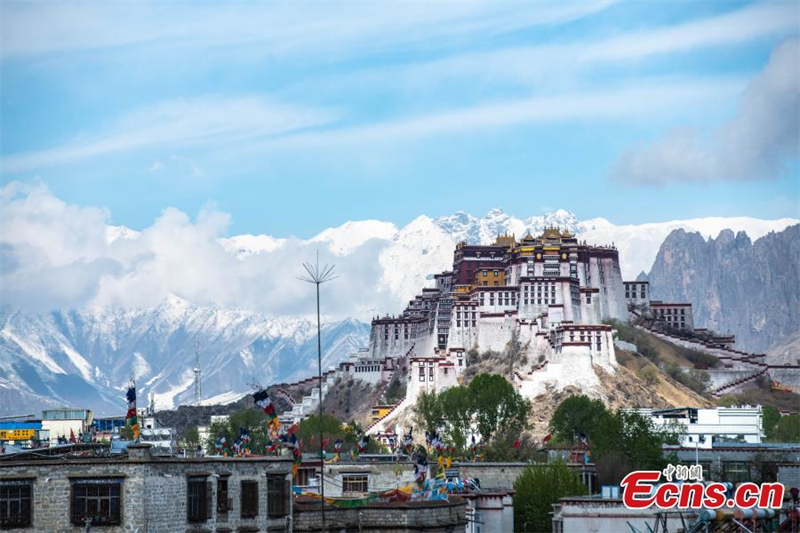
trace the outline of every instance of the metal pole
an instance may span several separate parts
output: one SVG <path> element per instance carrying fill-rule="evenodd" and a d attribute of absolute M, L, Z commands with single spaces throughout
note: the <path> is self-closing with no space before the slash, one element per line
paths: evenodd
<path fill-rule="evenodd" d="M 325 516 L 324 483 L 323 427 L 322 423 L 323 403 L 322 375 L 321 358 L 321 336 L 320 313 L 320 284 L 316 283 L 317 314 L 318 344 L 318 375 L 319 397 L 318 421 L 319 427 L 319 443 L 321 451 L 320 456 L 321 463 L 320 468 L 320 492 L 322 531 L 325 532 Z"/>
<path fill-rule="evenodd" d="M 316 288 L 317 318 L 318 356 L 318 376 L 319 404 L 318 415 L 320 446 L 320 496 L 322 529 L 324 533 L 325 530 L 324 474 L 324 459 L 322 442 L 324 437 L 322 424 L 323 402 L 323 398 L 321 352 L 321 329 L 320 306 L 320 285 L 337 277 L 333 274 L 334 269 L 334 265 L 326 265 L 321 269 L 319 265 L 319 253 L 317 250 L 316 264 L 307 263 L 303 263 L 303 267 L 308 275 L 296 278 L 302 281 L 315 284 Z"/>

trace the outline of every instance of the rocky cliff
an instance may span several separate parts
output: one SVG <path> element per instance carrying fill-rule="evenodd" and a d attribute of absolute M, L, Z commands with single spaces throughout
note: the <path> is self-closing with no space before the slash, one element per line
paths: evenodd
<path fill-rule="evenodd" d="M 763 352 L 780 345 L 800 330 L 800 225 L 794 225 L 780 232 L 772 232 L 752 242 L 745 232 L 721 231 L 716 239 L 704 239 L 700 234 L 676 230 L 669 234 L 661 246 L 649 276 L 653 299 L 692 302 L 694 309 L 695 326 L 711 328 L 719 332 L 736 334 L 739 349 Z"/>

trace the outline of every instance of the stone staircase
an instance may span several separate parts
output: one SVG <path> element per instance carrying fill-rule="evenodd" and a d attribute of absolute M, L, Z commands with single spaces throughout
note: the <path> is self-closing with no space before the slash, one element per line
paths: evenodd
<path fill-rule="evenodd" d="M 730 392 L 734 389 L 743 384 L 754 380 L 767 373 L 769 369 L 766 364 L 764 368 L 748 376 L 737 379 L 729 383 L 723 385 L 711 391 L 712 395 L 716 397 L 719 397 L 728 392 Z"/>
<path fill-rule="evenodd" d="M 292 408 L 279 414 L 278 418 L 281 424 L 290 426 L 299 422 L 318 412 L 320 400 L 320 388 L 317 386 L 311 389 L 310 394 L 305 396 L 296 402 L 282 387 L 276 390 L 283 392 L 290 401 Z M 322 392 L 323 397 L 326 394 L 329 388 L 335 381 L 338 376 L 338 371 L 330 371 L 323 374 Z M 293 385 L 307 384 L 310 382 L 316 382 L 319 378 L 309 378 Z"/>

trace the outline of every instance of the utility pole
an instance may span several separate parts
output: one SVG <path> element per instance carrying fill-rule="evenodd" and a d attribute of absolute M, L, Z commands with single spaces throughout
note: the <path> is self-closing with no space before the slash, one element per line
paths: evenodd
<path fill-rule="evenodd" d="M 323 533 L 326 531 L 325 521 L 324 480 L 324 455 L 322 454 L 323 432 L 322 420 L 323 408 L 322 373 L 321 358 L 321 332 L 320 309 L 320 285 L 339 277 L 333 274 L 334 265 L 326 265 L 320 269 L 319 260 L 319 252 L 317 251 L 315 264 L 307 263 L 302 264 L 308 276 L 297 277 L 299 280 L 316 285 L 317 334 L 318 340 L 318 376 L 319 398 L 318 420 L 319 428 L 319 441 L 321 450 L 320 489 L 321 520 Z"/>
<path fill-rule="evenodd" d="M 202 371 L 200 367 L 199 358 L 199 339 L 196 335 L 195 344 L 195 363 L 193 371 L 195 376 L 194 385 L 194 405 L 200 405 L 201 397 L 201 377 Z"/>

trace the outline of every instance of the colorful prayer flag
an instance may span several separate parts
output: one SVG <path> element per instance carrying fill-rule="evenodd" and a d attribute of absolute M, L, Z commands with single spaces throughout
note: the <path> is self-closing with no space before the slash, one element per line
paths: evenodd
<path fill-rule="evenodd" d="M 276 429 L 280 428 L 280 423 L 274 406 L 266 390 L 263 389 L 253 394 L 254 401 L 262 410 L 268 419 L 268 425 Z"/>
<path fill-rule="evenodd" d="M 139 426 L 136 402 L 136 393 L 135 384 L 132 384 L 127 391 L 126 396 L 128 403 L 128 410 L 126 416 L 126 423 L 128 423 L 133 430 L 134 440 L 139 440 Z"/>

